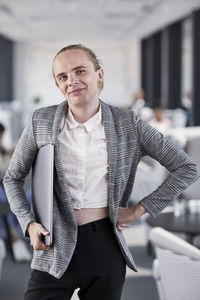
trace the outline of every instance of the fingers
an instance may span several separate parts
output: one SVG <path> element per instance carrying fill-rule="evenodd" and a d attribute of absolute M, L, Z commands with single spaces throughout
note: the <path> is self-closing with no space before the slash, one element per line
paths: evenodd
<path fill-rule="evenodd" d="M 45 235 L 43 236 L 48 236 L 50 234 L 46 229 L 42 227 L 41 234 Z"/>
<path fill-rule="evenodd" d="M 117 226 L 118 230 L 122 231 L 123 230 L 131 227 L 131 225 L 129 224 L 118 224 Z"/>
<path fill-rule="evenodd" d="M 36 223 L 32 223 L 32 225 L 29 229 L 29 233 L 34 250 L 38 251 L 39 250 L 49 250 L 50 248 L 50 246 L 46 246 L 43 241 L 43 237 L 48 236 L 49 234 L 49 232 L 40 224 Z"/>
<path fill-rule="evenodd" d="M 132 209 L 130 208 L 119 207 L 118 212 L 118 224 L 121 224 L 119 225 L 124 224 L 131 223 L 133 221 L 132 216 Z"/>
<path fill-rule="evenodd" d="M 35 240 L 33 244 L 33 246 L 34 250 L 39 251 L 37 250 L 42 250 L 46 251 L 50 249 L 50 246 L 46 246 L 42 240 L 43 236 L 46 236 L 50 234 L 48 232 L 44 234 L 40 234 Z"/>
<path fill-rule="evenodd" d="M 50 235 L 49 234 L 49 232 L 41 225 L 40 233 L 39 231 L 38 234 L 39 232 L 38 237 L 36 241 L 36 244 L 34 246 L 34 250 L 38 251 L 39 250 L 49 250 L 50 248 L 50 247 L 45 245 L 43 241 L 43 237 L 46 236 Z"/>
<path fill-rule="evenodd" d="M 40 242 L 36 242 L 35 245 L 33 245 L 34 250 L 38 251 L 41 250 L 48 251 L 51 247 L 50 246 L 46 246 L 42 241 L 38 241 Z"/>

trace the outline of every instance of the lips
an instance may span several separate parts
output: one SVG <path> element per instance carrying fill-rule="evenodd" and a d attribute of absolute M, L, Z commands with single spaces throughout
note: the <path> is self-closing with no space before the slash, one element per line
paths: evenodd
<path fill-rule="evenodd" d="M 86 88 L 77 88 L 73 90 L 67 93 L 70 95 L 78 95 Z"/>

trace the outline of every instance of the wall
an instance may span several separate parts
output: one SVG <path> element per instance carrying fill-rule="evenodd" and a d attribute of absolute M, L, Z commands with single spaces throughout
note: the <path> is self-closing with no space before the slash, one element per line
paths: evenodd
<path fill-rule="evenodd" d="M 45 106 L 62 102 L 63 101 L 63 97 L 55 85 L 51 72 L 52 59 L 59 49 L 63 46 L 57 45 L 34 44 L 26 43 L 16 43 L 14 47 L 14 98 L 20 105 L 25 112 L 27 116 L 36 108 L 40 106 Z M 132 92 L 140 86 L 140 79 L 139 71 L 140 67 L 139 62 L 139 42 L 133 42 L 121 47 L 110 47 L 106 48 L 106 46 L 92 47 L 102 63 L 105 75 L 105 87 L 100 97 L 100 98 L 108 103 L 118 106 L 127 106 L 130 104 Z M 37 105 L 32 102 L 35 97 L 41 98 L 41 103 Z"/>

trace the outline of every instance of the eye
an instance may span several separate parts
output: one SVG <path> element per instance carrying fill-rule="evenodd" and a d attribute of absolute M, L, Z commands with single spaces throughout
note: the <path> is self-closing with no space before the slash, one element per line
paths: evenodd
<path fill-rule="evenodd" d="M 67 75 L 65 74 L 59 76 L 59 81 L 66 81 L 67 79 Z"/>
<path fill-rule="evenodd" d="M 85 70 L 81 69 L 77 70 L 76 73 L 77 75 L 81 74 L 85 72 Z"/>

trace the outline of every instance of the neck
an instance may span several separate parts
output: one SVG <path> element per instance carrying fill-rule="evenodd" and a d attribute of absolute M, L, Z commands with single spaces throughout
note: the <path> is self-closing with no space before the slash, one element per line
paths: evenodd
<path fill-rule="evenodd" d="M 72 113 L 74 118 L 77 122 L 81 124 L 86 122 L 91 118 L 98 112 L 100 105 L 99 99 L 91 105 L 91 102 L 90 105 L 91 106 L 83 106 L 75 107 L 71 105 L 68 103 L 70 109 Z"/>

